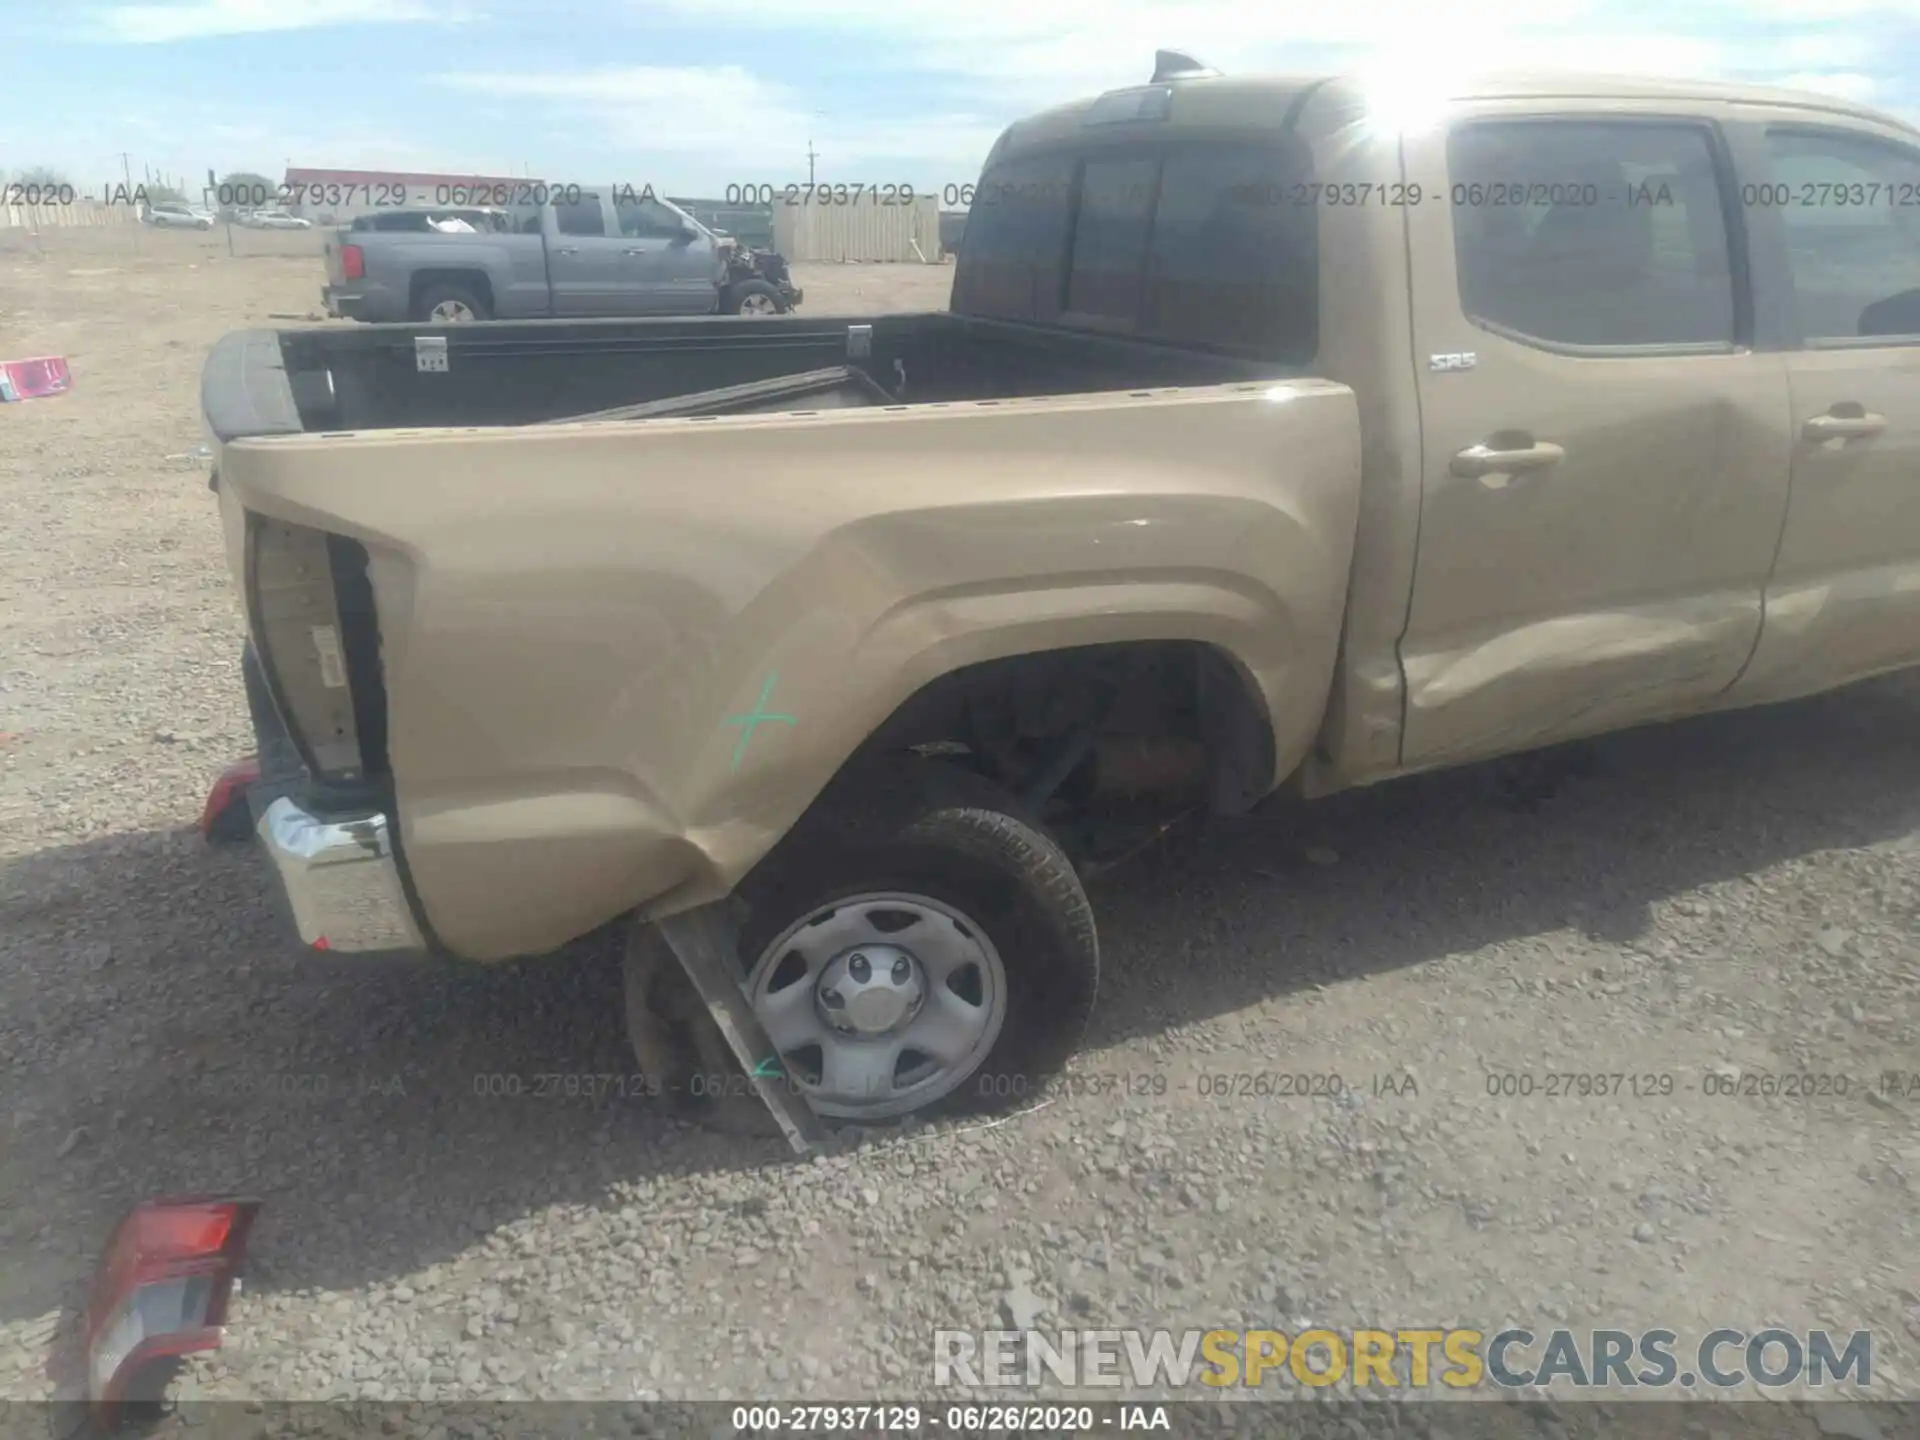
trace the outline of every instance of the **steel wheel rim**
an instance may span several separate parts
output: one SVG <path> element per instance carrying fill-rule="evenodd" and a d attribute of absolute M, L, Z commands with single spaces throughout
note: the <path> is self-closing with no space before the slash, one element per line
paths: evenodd
<path fill-rule="evenodd" d="M 785 1072 L 818 1112 L 831 1118 L 877 1120 L 901 1116 L 953 1093 L 978 1070 L 998 1038 L 1006 1017 L 1008 989 L 1003 962 L 985 930 L 964 913 L 929 896 L 900 892 L 870 892 L 822 904 L 796 920 L 761 951 L 746 984 L 756 1016 L 781 1055 Z M 867 960 L 864 975 L 855 957 Z"/>
<path fill-rule="evenodd" d="M 466 323 L 474 320 L 474 312 L 463 302 L 455 300 L 444 300 L 432 308 L 429 318 L 438 323 Z"/>
<path fill-rule="evenodd" d="M 777 307 L 773 297 L 757 293 L 743 298 L 740 310 L 741 314 L 753 314 L 760 315 L 777 313 Z"/>

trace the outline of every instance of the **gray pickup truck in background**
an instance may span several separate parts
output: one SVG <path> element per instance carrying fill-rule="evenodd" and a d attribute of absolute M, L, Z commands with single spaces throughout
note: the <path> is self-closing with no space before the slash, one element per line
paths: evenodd
<path fill-rule="evenodd" d="M 650 192 L 554 185 L 542 204 L 515 211 L 510 232 L 471 234 L 365 229 L 335 231 L 325 245 L 328 281 L 321 292 L 328 315 L 370 322 L 461 322 L 507 319 L 787 313 L 803 299 L 781 255 L 746 250 Z"/>

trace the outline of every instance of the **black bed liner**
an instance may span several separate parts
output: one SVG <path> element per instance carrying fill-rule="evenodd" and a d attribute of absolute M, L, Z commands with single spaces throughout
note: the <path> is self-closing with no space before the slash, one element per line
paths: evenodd
<path fill-rule="evenodd" d="M 209 428 L 222 441 L 249 435 L 412 428 L 521 426 L 568 419 L 634 419 L 1012 398 L 1270 380 L 1297 373 L 1279 363 L 1114 336 L 941 312 L 860 317 L 679 317 L 641 320 L 519 321 L 456 325 L 366 325 L 234 332 L 218 342 L 203 371 L 202 406 Z"/>
<path fill-rule="evenodd" d="M 752 413 L 795 409 L 803 401 L 808 409 L 844 408 L 893 403 L 896 397 L 858 368 L 842 365 L 639 403 L 539 422 L 544 424 Z"/>

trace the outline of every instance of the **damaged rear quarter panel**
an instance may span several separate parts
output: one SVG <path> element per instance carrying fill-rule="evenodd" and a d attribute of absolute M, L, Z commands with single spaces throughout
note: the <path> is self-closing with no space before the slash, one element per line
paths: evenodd
<path fill-rule="evenodd" d="M 452 951 L 482 960 L 546 950 L 648 901 L 673 910 L 724 893 L 772 847 L 858 745 L 922 684 L 963 664 L 1068 646 L 1140 639 L 1193 639 L 1222 647 L 1254 681 L 1273 724 L 1279 775 L 1298 763 L 1319 724 L 1335 662 L 1359 496 L 1359 434 L 1353 393 L 1322 381 L 706 420 L 587 423 L 492 431 L 398 431 L 238 442 L 226 454 L 232 482 L 250 507 L 350 535 L 368 545 L 381 625 L 400 830 L 417 893 L 439 937 Z"/>

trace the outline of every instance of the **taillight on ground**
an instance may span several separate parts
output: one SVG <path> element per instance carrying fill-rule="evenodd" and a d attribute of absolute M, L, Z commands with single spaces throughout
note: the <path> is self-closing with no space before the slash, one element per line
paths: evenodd
<path fill-rule="evenodd" d="M 365 278 L 364 253 L 361 246 L 354 244 L 343 244 L 341 250 L 342 276 L 349 281 Z"/>
<path fill-rule="evenodd" d="M 153 1364 L 220 1346 L 228 1305 L 260 1201 L 234 1197 L 197 1197 L 144 1202 L 129 1212 L 116 1229 L 95 1272 L 83 1325 L 84 1396 L 91 1405 L 110 1411 L 139 1394 L 138 1380 Z"/>
<path fill-rule="evenodd" d="M 199 828 L 207 841 L 238 841 L 250 838 L 253 832 L 251 811 L 247 803 L 248 788 L 261 777 L 259 758 L 250 756 L 227 767 L 216 781 L 204 804 Z"/>

